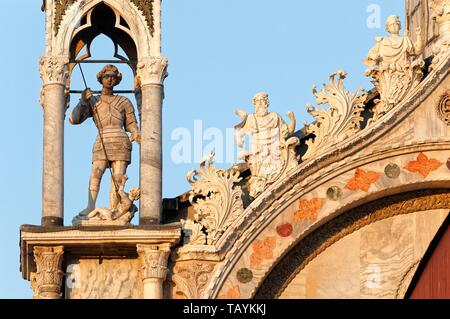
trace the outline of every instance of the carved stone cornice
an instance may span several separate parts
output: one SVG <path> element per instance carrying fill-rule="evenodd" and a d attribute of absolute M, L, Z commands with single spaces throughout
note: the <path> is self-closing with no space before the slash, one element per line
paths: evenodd
<path fill-rule="evenodd" d="M 131 1 L 142 13 L 145 18 L 150 33 L 153 38 L 155 30 L 154 23 L 154 0 L 131 0 Z"/>
<path fill-rule="evenodd" d="M 35 246 L 33 250 L 37 268 L 37 271 L 32 283 L 33 290 L 37 292 L 37 299 L 59 299 L 61 296 L 61 290 L 64 273 L 62 270 L 62 265 L 64 253 L 64 246 L 52 247 L 45 247 Z"/>
<path fill-rule="evenodd" d="M 56 36 L 59 32 L 60 26 L 64 17 L 65 13 L 69 7 L 77 1 L 78 0 L 55 0 L 54 4 L 55 6 L 54 20 L 54 24 L 53 28 Z"/>
<path fill-rule="evenodd" d="M 165 280 L 167 276 L 168 268 L 167 269 L 168 259 L 171 251 L 170 244 L 154 245 L 145 245 L 137 244 L 137 250 L 142 266 L 141 266 L 143 278 L 144 280 L 149 279 L 158 279 Z"/>
<path fill-rule="evenodd" d="M 168 76 L 168 58 L 160 56 L 156 56 L 144 59 L 138 64 L 137 69 L 137 80 L 138 86 L 142 87 L 146 85 L 156 84 L 157 85 L 163 85 L 165 80 Z"/>
<path fill-rule="evenodd" d="M 44 56 L 40 58 L 40 75 L 45 85 L 52 84 L 57 84 L 66 85 L 66 81 L 69 74 L 68 67 L 68 59 L 64 57 L 54 56 Z"/>

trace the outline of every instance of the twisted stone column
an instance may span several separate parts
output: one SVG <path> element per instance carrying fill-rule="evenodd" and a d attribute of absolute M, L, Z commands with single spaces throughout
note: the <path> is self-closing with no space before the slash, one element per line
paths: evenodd
<path fill-rule="evenodd" d="M 42 220 L 42 226 L 62 226 L 64 211 L 63 207 L 64 195 L 64 120 L 66 107 L 65 106 L 65 90 L 67 75 L 68 77 L 67 59 L 62 57 L 49 56 L 41 57 L 40 64 L 40 71 L 41 77 L 44 82 L 41 93 L 41 102 L 44 113 L 44 144 L 43 161 Z"/>
<path fill-rule="evenodd" d="M 34 249 L 34 255 L 37 268 L 37 272 L 33 274 L 31 283 L 35 294 L 34 299 L 61 299 L 61 290 L 64 273 L 62 270 L 62 266 L 64 251 L 64 246 L 52 247 L 40 247 L 36 246 Z"/>
<path fill-rule="evenodd" d="M 168 61 L 166 58 L 158 56 L 144 59 L 139 63 L 137 73 L 137 82 L 140 86 L 142 98 L 141 112 L 141 136 L 140 177 L 141 190 L 140 207 L 140 225 L 153 224 L 159 224 L 161 220 L 162 210 L 162 110 L 164 95 L 164 81 L 167 76 Z"/>
<path fill-rule="evenodd" d="M 143 245 L 137 244 L 137 250 L 142 266 L 141 266 L 144 289 L 144 299 L 163 299 L 163 283 L 166 279 L 168 270 L 167 265 L 169 256 L 171 251 L 170 244 L 154 245 Z"/>

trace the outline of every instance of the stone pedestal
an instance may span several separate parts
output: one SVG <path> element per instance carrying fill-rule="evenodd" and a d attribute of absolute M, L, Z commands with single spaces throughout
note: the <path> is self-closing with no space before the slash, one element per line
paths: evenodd
<path fill-rule="evenodd" d="M 141 120 L 141 157 L 140 178 L 141 188 L 140 211 L 140 225 L 159 224 L 161 220 L 162 210 L 162 108 L 164 96 L 164 88 L 163 84 L 167 75 L 168 60 L 163 57 L 152 57 L 143 59 L 138 66 L 137 77 L 137 81 L 140 85 L 142 93 Z"/>
<path fill-rule="evenodd" d="M 23 278 L 30 281 L 35 293 L 35 298 L 60 298 L 60 292 L 65 291 L 65 299 L 105 299 L 128 298 L 150 298 L 155 299 L 162 298 L 163 281 L 166 279 L 168 258 L 171 250 L 179 241 L 181 237 L 181 224 L 150 226 L 58 227 L 21 226 L 21 269 Z M 63 273 L 66 273 L 66 281 L 62 281 Z"/>

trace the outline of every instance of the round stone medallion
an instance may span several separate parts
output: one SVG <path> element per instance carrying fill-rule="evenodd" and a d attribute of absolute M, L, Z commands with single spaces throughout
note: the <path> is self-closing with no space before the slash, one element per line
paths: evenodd
<path fill-rule="evenodd" d="M 244 284 L 251 282 L 253 278 L 253 274 L 251 270 L 247 268 L 241 268 L 237 273 L 237 277 L 238 281 Z"/>
<path fill-rule="evenodd" d="M 328 189 L 326 193 L 326 194 L 329 200 L 335 201 L 339 200 L 342 196 L 342 191 L 339 187 L 335 186 L 333 186 L 329 188 Z"/>
<path fill-rule="evenodd" d="M 279 236 L 284 237 L 288 237 L 292 234 L 293 230 L 293 228 L 292 224 L 288 223 L 286 224 L 285 224 L 278 226 L 276 230 Z"/>
<path fill-rule="evenodd" d="M 400 175 L 401 170 L 399 166 L 397 164 L 391 163 L 386 166 L 384 171 L 386 176 L 389 178 L 394 179 L 399 177 Z"/>

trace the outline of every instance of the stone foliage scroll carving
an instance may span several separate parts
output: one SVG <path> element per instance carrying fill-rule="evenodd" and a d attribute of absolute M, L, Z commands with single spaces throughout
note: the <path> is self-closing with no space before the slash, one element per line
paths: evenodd
<path fill-rule="evenodd" d="M 418 35 L 416 44 L 407 36 L 400 36 L 399 32 L 401 28 L 400 19 L 396 16 L 390 16 L 386 23 L 386 28 L 390 35 L 389 37 L 380 37 L 376 38 L 376 44 L 370 51 L 364 63 L 369 66 L 366 71 L 366 76 L 371 77 L 372 81 L 380 95 L 380 99 L 376 101 L 373 118 L 371 122 L 375 122 L 394 107 L 398 103 L 403 100 L 408 93 L 419 84 L 423 76 L 422 68 L 424 67 L 424 62 L 420 55 L 422 47 L 422 40 L 420 34 L 420 29 L 416 31 Z"/>
<path fill-rule="evenodd" d="M 76 2 L 78 1 L 76 0 L 55 0 L 54 5 L 55 3 L 54 23 L 54 32 L 56 36 L 59 32 L 60 27 L 65 13 L 70 6 Z"/>
<path fill-rule="evenodd" d="M 337 71 L 329 77 L 330 85 L 324 84 L 324 89 L 320 92 L 317 91 L 316 86 L 313 87 L 313 93 L 316 97 L 317 104 L 322 105 L 329 104 L 329 109 L 319 109 L 310 105 L 307 106 L 307 110 L 316 120 L 312 125 L 305 125 L 305 135 L 311 134 L 315 134 L 315 139 L 306 141 L 308 148 L 307 152 L 302 159 L 307 159 L 328 148 L 342 141 L 360 130 L 360 125 L 363 119 L 361 113 L 364 108 L 364 104 L 367 98 L 367 93 L 362 94 L 363 88 L 353 94 L 345 90 L 343 82 L 347 74 L 343 71 Z M 335 76 L 339 77 L 336 84 Z"/>
<path fill-rule="evenodd" d="M 244 211 L 242 199 L 242 187 L 235 185 L 241 181 L 240 172 L 234 169 L 222 170 L 216 168 L 213 164 L 214 153 L 211 153 L 201 162 L 199 170 L 193 170 L 187 173 L 187 179 L 191 186 L 189 200 L 193 206 L 196 212 L 195 217 L 195 222 L 203 226 L 207 234 L 207 245 L 215 245 L 222 235 L 226 230 L 241 214 Z M 195 230 L 192 221 L 184 223 L 185 231 L 200 231 L 199 225 Z M 191 239 L 195 243 L 202 243 L 205 241 L 197 236 L 196 240 Z"/>
<path fill-rule="evenodd" d="M 154 26 L 154 20 L 153 11 L 154 9 L 153 4 L 154 0 L 131 0 L 131 1 L 143 14 L 146 20 L 149 31 L 152 37 L 153 36 L 154 36 L 155 27 Z"/>
<path fill-rule="evenodd" d="M 184 234 L 184 242 L 185 244 L 194 245 L 205 245 L 207 242 L 207 238 L 204 232 L 203 231 L 203 225 L 195 222 L 191 220 L 181 220 L 182 230 L 183 228 Z"/>
<path fill-rule="evenodd" d="M 182 296 L 188 299 L 201 299 L 206 286 L 210 279 L 211 274 L 214 269 L 214 263 L 196 262 L 190 262 L 188 263 L 183 263 L 179 265 L 175 266 L 174 273 L 171 278 L 175 285 L 175 292 L 177 296 Z"/>

